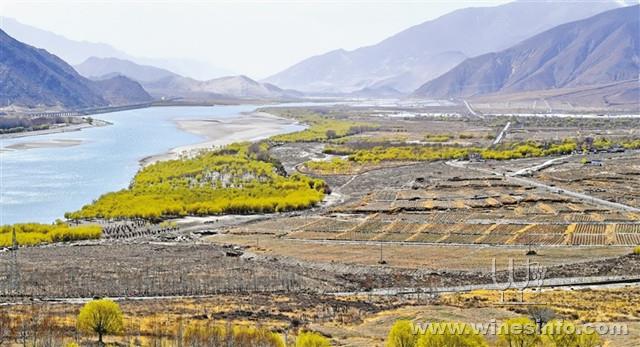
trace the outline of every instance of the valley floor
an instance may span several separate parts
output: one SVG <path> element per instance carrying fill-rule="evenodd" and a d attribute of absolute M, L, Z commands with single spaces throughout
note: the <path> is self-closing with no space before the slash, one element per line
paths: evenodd
<path fill-rule="evenodd" d="M 261 325 L 290 338 L 305 329 L 323 333 L 337 346 L 384 346 L 387 333 L 395 320 L 484 322 L 528 315 L 530 304 L 551 308 L 558 317 L 580 323 L 624 323 L 629 329 L 626 335 L 602 336 L 614 346 L 634 346 L 640 344 L 640 255 L 632 254 L 640 241 L 640 163 L 637 150 L 597 150 L 551 157 L 532 157 L 508 160 L 409 160 L 364 162 L 342 171 L 316 171 L 309 162 L 329 162 L 350 156 L 339 151 L 412 145 L 431 148 L 489 148 L 496 135 L 506 127 L 502 119 L 467 116 L 371 117 L 372 109 L 322 107 L 322 115 L 377 125 L 376 129 L 333 139 L 290 141 L 288 137 L 268 149 L 290 175 L 299 171 L 324 180 L 332 190 L 322 203 L 312 209 L 275 214 L 175 218 L 176 227 L 164 232 L 148 226 L 97 240 L 26 248 L 0 253 L 0 293 L 3 303 L 0 313 L 21 316 L 53 317 L 67 340 L 75 335 L 73 320 L 82 303 L 96 296 L 117 297 L 125 313 L 126 330 L 110 340 L 124 343 L 136 338 L 151 346 L 160 340 L 172 345 L 179 338 L 178 327 L 191 321 Z M 591 119 L 568 122 L 560 119 L 514 119 L 503 146 L 528 141 L 543 143 L 569 138 L 602 137 L 623 142 L 638 137 L 638 119 L 603 122 Z M 196 120 L 181 122 L 180 126 L 215 141 L 239 141 L 237 137 L 223 137 L 229 129 L 241 130 L 246 122 L 222 127 L 217 123 Z M 522 293 L 507 289 L 505 303 L 496 287 L 521 283 L 532 270 L 542 270 L 543 285 L 527 285 Z M 273 129 L 266 126 L 263 132 L 247 132 L 244 141 L 268 136 Z M 247 116 L 253 122 L 281 122 L 261 113 Z M 292 117 L 290 108 L 267 110 L 276 115 Z M 494 345 L 496 335 L 486 337 Z"/>

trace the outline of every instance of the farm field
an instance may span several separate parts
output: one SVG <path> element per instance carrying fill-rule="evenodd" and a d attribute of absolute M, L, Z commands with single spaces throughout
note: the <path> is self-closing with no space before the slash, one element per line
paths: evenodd
<path fill-rule="evenodd" d="M 383 258 L 389 267 L 409 268 L 422 268 L 456 270 L 473 270 L 488 271 L 494 258 L 499 263 L 505 264 L 510 258 L 525 261 L 526 246 L 493 247 L 481 245 L 428 244 L 384 242 L 352 242 L 341 240 L 329 241 L 286 239 L 265 235 L 259 236 L 253 235 L 225 234 L 208 237 L 208 241 L 218 244 L 238 244 L 248 247 L 257 253 L 267 255 L 280 255 L 312 262 L 330 263 L 340 259 L 340 263 L 348 264 L 377 265 L 380 258 L 380 249 L 382 248 Z M 582 262 L 597 259 L 604 259 L 629 254 L 632 248 L 627 247 L 596 247 L 576 248 L 569 246 L 560 247 L 535 247 L 539 254 L 534 260 L 545 265 Z"/>
<path fill-rule="evenodd" d="M 598 197 L 624 203 L 631 206 L 640 207 L 640 154 L 630 155 L 615 154 L 597 154 L 586 157 L 593 162 L 588 165 L 582 164 L 579 159 L 569 160 L 565 163 L 553 167 L 538 174 L 537 179 L 554 184 L 561 187 L 591 194 Z"/>
<path fill-rule="evenodd" d="M 57 301 L 59 305 L 42 304 L 42 313 L 57 318 L 70 335 L 79 303 L 94 297 L 120 297 L 127 328 L 109 341 L 123 343 L 133 337 L 150 344 L 175 341 L 181 322 L 204 322 L 262 327 L 281 336 L 294 336 L 304 329 L 319 332 L 337 346 L 383 346 L 392 323 L 399 318 L 458 320 L 472 323 L 488 316 L 501 320 L 521 316 L 527 312 L 494 304 L 495 292 L 469 292 L 470 288 L 490 288 L 495 280 L 509 279 L 508 262 L 514 261 L 519 277 L 528 262 L 544 267 L 549 285 L 536 300 L 563 301 L 552 309 L 575 321 L 625 321 L 638 332 L 636 303 L 615 315 L 615 306 L 636 293 L 640 271 L 640 257 L 632 254 L 640 242 L 640 213 L 632 209 L 613 207 L 604 202 L 568 194 L 563 190 L 573 190 L 605 200 L 621 194 L 625 180 L 601 181 L 597 191 L 584 189 L 579 182 L 565 182 L 557 178 L 575 171 L 588 177 L 597 173 L 581 159 L 611 156 L 628 167 L 625 173 L 615 173 L 634 180 L 631 170 L 637 158 L 637 152 L 553 155 L 506 160 L 463 159 L 375 161 L 350 172 L 314 172 L 305 169 L 308 161 L 328 161 L 344 157 L 336 147 L 365 148 L 402 146 L 467 147 L 490 148 L 497 132 L 504 126 L 504 118 L 425 116 L 401 118 L 370 115 L 371 110 L 338 106 L 311 110 L 303 117 L 284 107 L 269 112 L 311 122 L 317 127 L 302 134 L 276 137 L 258 145 L 241 145 L 242 158 L 228 158 L 256 168 L 248 171 L 243 165 L 223 169 L 243 175 L 243 179 L 225 179 L 230 199 L 246 183 L 257 193 L 282 194 L 278 189 L 268 190 L 260 185 L 277 181 L 288 189 L 314 192 L 314 201 L 291 208 L 279 208 L 266 201 L 262 212 L 235 208 L 213 215 L 198 210 L 153 218 L 90 219 L 101 227 L 102 238 L 0 252 L 0 296 L 11 314 L 32 314 L 24 304 L 31 298 Z M 531 135 L 541 151 L 546 141 L 562 147 L 559 135 L 584 142 L 584 133 L 551 120 L 518 120 L 499 151 L 523 145 Z M 189 161 L 195 171 L 184 170 L 178 178 L 168 170 L 154 180 L 164 190 L 194 184 L 205 190 L 214 189 L 216 166 L 201 170 L 198 165 L 228 154 L 220 150 L 211 158 L 203 155 Z M 592 296 L 559 283 L 565 280 L 588 281 L 600 281 Z M 615 289 L 611 305 L 604 302 L 606 283 L 609 278 L 630 280 L 628 288 Z M 607 135 L 619 142 L 628 140 L 627 121 L 613 121 Z M 635 346 L 632 338 L 613 337 L 614 346 Z M 635 207 L 634 199 L 613 201 Z M 156 168 L 143 170 L 137 181 Z M 549 160 L 556 160 L 549 166 L 536 168 Z M 443 293 L 443 287 L 458 293 Z M 536 167 L 530 174 L 519 174 Z"/>
<path fill-rule="evenodd" d="M 267 0 L 149 1 L 38 1 L 4 0 L 0 9 L 0 347 L 640 347 L 640 0 L 361 1 Z"/>

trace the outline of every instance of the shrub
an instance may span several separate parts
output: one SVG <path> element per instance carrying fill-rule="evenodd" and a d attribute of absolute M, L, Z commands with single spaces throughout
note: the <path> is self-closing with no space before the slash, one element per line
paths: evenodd
<path fill-rule="evenodd" d="M 452 137 L 450 135 L 444 134 L 430 134 L 425 137 L 425 141 L 432 142 L 445 142 L 449 141 Z"/>
<path fill-rule="evenodd" d="M 538 328 L 535 322 L 530 319 L 525 317 L 513 318 L 505 321 L 501 326 L 499 330 L 499 343 L 504 346 L 534 347 L 538 345 L 540 341 L 540 337 L 538 333 Z"/>
<path fill-rule="evenodd" d="M 556 347 L 596 347 L 602 345 L 602 340 L 598 334 L 593 330 L 589 331 L 570 322 L 556 320 L 552 320 L 543 327 L 542 331 L 543 341 L 545 346 Z"/>
<path fill-rule="evenodd" d="M 304 164 L 308 169 L 318 174 L 346 174 L 351 173 L 357 168 L 354 162 L 346 160 L 339 158 L 334 158 L 328 161 L 310 161 Z"/>
<path fill-rule="evenodd" d="M 424 334 L 419 337 L 416 347 L 438 347 L 445 346 L 468 347 L 488 347 L 486 340 L 475 330 L 469 324 L 454 322 L 445 322 L 441 323 L 430 323 Z"/>
<path fill-rule="evenodd" d="M 226 326 L 210 322 L 192 322 L 185 330 L 183 338 L 184 345 L 189 346 L 251 346 L 274 347 L 285 347 L 283 339 L 277 334 L 265 328 L 248 326 L 234 325 L 236 326 L 228 325 Z"/>
<path fill-rule="evenodd" d="M 303 332 L 297 337 L 295 347 L 330 347 L 331 345 L 330 341 L 326 338 L 318 333 L 312 332 Z"/>
<path fill-rule="evenodd" d="M 386 347 L 415 347 L 418 337 L 415 333 L 411 322 L 407 320 L 397 320 L 394 324 L 390 330 L 387 339 Z"/>

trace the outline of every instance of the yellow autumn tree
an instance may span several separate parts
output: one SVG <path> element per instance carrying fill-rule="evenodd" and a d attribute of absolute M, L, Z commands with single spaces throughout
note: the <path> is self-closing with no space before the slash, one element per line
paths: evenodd
<path fill-rule="evenodd" d="M 390 330 L 387 339 L 386 347 L 414 347 L 416 344 L 418 336 L 414 332 L 411 321 L 407 320 L 397 320 L 394 324 Z"/>
<path fill-rule="evenodd" d="M 107 299 L 100 299 L 89 302 L 82 307 L 78 316 L 78 328 L 82 331 L 88 334 L 97 334 L 100 345 L 104 345 L 102 336 L 119 333 L 123 327 L 123 314 L 118 304 L 111 300 Z"/>

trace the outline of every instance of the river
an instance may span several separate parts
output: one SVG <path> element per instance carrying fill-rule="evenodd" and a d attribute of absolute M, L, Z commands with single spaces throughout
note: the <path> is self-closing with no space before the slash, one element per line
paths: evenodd
<path fill-rule="evenodd" d="M 158 107 L 101 114 L 93 117 L 113 123 L 108 126 L 86 128 L 80 131 L 68 132 L 0 140 L 0 225 L 21 222 L 38 222 L 49 223 L 63 216 L 65 212 L 76 210 L 107 192 L 119 190 L 127 187 L 140 166 L 140 160 L 151 155 L 163 153 L 177 147 L 204 142 L 205 138 L 180 130 L 174 121 L 192 119 L 229 121 L 230 119 L 244 117 L 240 113 L 249 112 L 266 105 L 234 105 L 230 106 L 187 107 Z M 65 144 L 61 146 L 10 150 L 35 142 Z M 278 128 L 277 133 L 293 132 L 303 127 L 292 122 Z"/>

